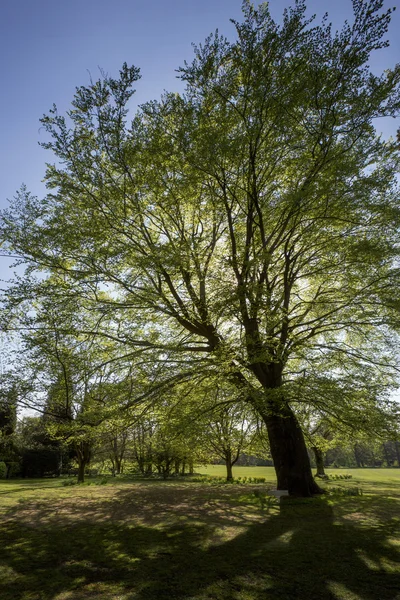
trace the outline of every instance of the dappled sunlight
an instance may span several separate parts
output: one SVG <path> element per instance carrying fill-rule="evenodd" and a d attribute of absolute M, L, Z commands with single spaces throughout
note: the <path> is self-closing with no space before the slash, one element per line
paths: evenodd
<path fill-rule="evenodd" d="M 275 539 L 265 544 L 265 547 L 276 550 L 285 549 L 286 549 L 286 547 L 291 541 L 295 532 L 295 530 L 291 530 L 286 532 L 279 536 Z"/>
<path fill-rule="evenodd" d="M 0 580 L 5 586 L 8 582 L 10 584 L 14 582 L 19 576 L 18 572 L 16 570 L 9 566 L 5 564 L 0 564 Z"/>
<path fill-rule="evenodd" d="M 211 522 L 216 524 L 229 523 L 235 527 L 243 523 L 250 524 L 264 518 L 260 511 L 256 512 L 245 504 L 234 502 L 244 492 L 241 487 L 229 486 L 229 490 L 218 488 L 206 488 L 202 486 L 164 485 L 155 483 L 151 485 L 133 485 L 129 488 L 104 487 L 93 492 L 91 487 L 85 489 L 86 493 L 82 494 L 82 488 L 78 488 L 77 496 L 53 499 L 49 501 L 36 501 L 28 499 L 7 510 L 4 520 L 13 520 L 18 513 L 19 522 L 34 527 L 50 524 L 55 522 L 59 524 L 64 522 L 75 523 L 82 521 L 88 522 L 124 521 L 141 525 L 164 523 L 176 523 L 179 518 Z"/>
<path fill-rule="evenodd" d="M 378 571 L 381 569 L 381 565 L 377 562 L 371 559 L 366 553 L 361 550 L 357 551 L 356 551 L 361 561 L 365 563 L 365 564 L 370 570 L 375 571 L 373 570 Z"/>
<path fill-rule="evenodd" d="M 270 511 L 263 510 L 251 487 L 152 482 L 128 485 L 76 488 L 52 490 L 34 500 L 31 496 L 8 508 L 0 530 L 0 561 L 5 576 L 0 578 L 0 598 L 7 600 L 39 598 L 43 600 L 171 600 L 274 600 L 278 598 L 337 599 L 392 600 L 400 587 L 400 574 L 396 568 L 400 548 L 396 543 L 400 521 L 390 517 L 395 508 L 392 500 L 373 496 L 287 500 Z M 388 518 L 380 520 L 386 509 Z"/>
<path fill-rule="evenodd" d="M 333 595 L 332 597 L 338 600 L 365 600 L 365 597 L 354 593 L 350 590 L 344 585 L 340 583 L 332 581 L 334 582 L 327 582 L 327 588 Z"/>

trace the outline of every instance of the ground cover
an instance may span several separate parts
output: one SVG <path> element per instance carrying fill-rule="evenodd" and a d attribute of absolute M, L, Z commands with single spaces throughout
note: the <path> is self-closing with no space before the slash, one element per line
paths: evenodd
<path fill-rule="evenodd" d="M 228 485 L 176 480 L 170 481 L 111 480 L 104 486 L 96 479 L 83 486 L 62 486 L 62 480 L 0 481 L 0 599 L 5 600 L 147 600 L 151 599 L 230 600 L 292 599 L 393 600 L 400 591 L 400 480 L 394 468 L 386 474 L 379 470 L 374 480 L 368 472 L 348 480 L 330 482 L 327 488 L 360 489 L 364 495 L 329 494 L 324 497 L 307 500 L 288 500 L 281 505 L 261 502 L 265 488 L 273 486 L 273 477 L 264 485 Z M 249 477 L 267 477 L 266 472 L 254 474 L 247 471 Z"/>
<path fill-rule="evenodd" d="M 344 474 L 351 475 L 353 480 L 364 482 L 372 482 L 383 485 L 393 483 L 400 486 L 400 468 L 344 468 L 330 468 L 326 469 L 326 473 L 331 475 Z M 276 481 L 274 467 L 252 466 L 233 466 L 233 474 L 235 478 L 240 477 L 265 477 L 267 481 L 273 482 Z M 226 476 L 226 467 L 223 465 L 206 465 L 196 467 L 196 471 L 200 473 L 212 476 Z"/>

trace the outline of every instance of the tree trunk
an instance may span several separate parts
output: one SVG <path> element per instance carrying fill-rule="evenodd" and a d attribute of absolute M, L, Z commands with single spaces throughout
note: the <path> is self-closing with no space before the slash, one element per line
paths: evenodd
<path fill-rule="evenodd" d="M 354 454 L 356 462 L 358 468 L 362 468 L 364 467 L 364 463 L 362 458 L 361 453 L 357 444 L 354 447 Z"/>
<path fill-rule="evenodd" d="M 90 444 L 84 441 L 83 442 L 77 443 L 75 447 L 77 456 L 78 464 L 78 483 L 83 483 L 85 475 L 85 467 L 89 464 L 91 451 Z"/>
<path fill-rule="evenodd" d="M 325 472 L 324 466 L 323 453 L 321 449 L 315 446 L 312 449 L 314 453 L 316 464 L 317 471 L 316 475 L 317 477 L 326 478 L 327 476 Z"/>
<path fill-rule="evenodd" d="M 162 470 L 162 475 L 164 480 L 165 480 L 170 476 L 170 472 L 171 466 L 172 461 L 168 460 L 166 460 L 164 466 L 163 464 L 161 468 Z"/>
<path fill-rule="evenodd" d="M 386 444 L 387 443 L 382 443 L 383 454 L 384 454 L 387 466 L 390 467 L 391 465 L 391 461 L 388 450 Z"/>
<path fill-rule="evenodd" d="M 84 483 L 85 469 L 86 464 L 85 461 L 80 459 L 78 455 L 78 483 Z"/>
<path fill-rule="evenodd" d="M 394 440 L 396 441 L 394 443 L 396 452 L 397 460 L 397 467 L 400 467 L 400 444 L 398 440 Z"/>
<path fill-rule="evenodd" d="M 255 396 L 248 398 L 263 420 L 267 429 L 271 454 L 276 474 L 278 490 L 287 490 L 290 496 L 310 497 L 316 494 L 322 494 L 323 490 L 319 487 L 313 476 L 308 452 L 302 430 L 295 414 L 286 400 L 282 387 L 282 381 L 283 365 L 278 362 L 265 363 L 254 361 L 250 367 L 264 389 L 265 395 L 263 399 Z M 260 352 L 261 347 L 257 342 L 258 333 L 253 334 L 250 326 L 257 328 L 256 322 L 252 320 L 247 323 L 248 351 L 250 357 Z"/>
<path fill-rule="evenodd" d="M 227 481 L 233 481 L 232 465 L 231 458 L 230 454 L 225 457 L 225 462 L 227 473 Z"/>
<path fill-rule="evenodd" d="M 192 458 L 190 459 L 189 460 L 189 475 L 193 475 L 194 473 L 194 462 Z"/>
<path fill-rule="evenodd" d="M 276 407 L 269 406 L 269 410 L 258 409 L 267 427 L 271 453 L 277 478 L 277 490 L 288 490 L 290 496 L 310 497 L 315 494 L 323 493 L 313 478 L 310 462 L 302 430 L 294 413 L 287 403 L 283 403 Z"/>

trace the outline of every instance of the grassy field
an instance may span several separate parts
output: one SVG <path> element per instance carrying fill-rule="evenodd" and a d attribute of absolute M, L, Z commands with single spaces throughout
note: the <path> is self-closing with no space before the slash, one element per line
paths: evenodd
<path fill-rule="evenodd" d="M 397 469 L 377 470 L 333 470 L 334 473 L 351 473 L 353 479 L 329 482 L 326 487 L 336 492 L 308 500 L 287 500 L 280 506 L 264 499 L 265 488 L 273 486 L 274 476 L 271 468 L 247 468 L 242 474 L 237 467 L 235 476 L 266 477 L 270 483 L 265 485 L 230 485 L 174 480 L 168 482 L 111 480 L 105 485 L 94 479 L 90 485 L 64 487 L 61 480 L 0 481 L 0 600 L 184 600 L 270 600 L 281 599 L 393 600 L 400 597 L 400 474 Z M 206 471 L 220 476 L 216 466 Z M 344 495 L 361 491 L 364 495 Z"/>
<path fill-rule="evenodd" d="M 379 484 L 393 483 L 400 485 L 400 469 L 396 468 L 335 468 L 329 469 L 325 472 L 332 475 L 345 474 L 351 475 L 353 479 L 359 482 L 373 482 Z M 265 477 L 268 482 L 276 482 L 274 467 L 257 467 L 233 466 L 233 475 L 235 478 L 242 477 Z M 224 465 L 209 465 L 196 467 L 196 472 L 213 476 L 226 476 L 226 469 Z"/>

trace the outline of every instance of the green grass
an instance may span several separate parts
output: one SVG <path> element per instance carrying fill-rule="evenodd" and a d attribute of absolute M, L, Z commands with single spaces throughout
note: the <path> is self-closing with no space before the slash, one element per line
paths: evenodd
<path fill-rule="evenodd" d="M 0 600 L 184 600 L 270 600 L 281 599 L 394 600 L 400 592 L 400 480 L 398 470 L 351 470 L 353 479 L 327 483 L 326 488 L 359 486 L 364 491 L 362 496 L 329 495 L 309 500 L 287 500 L 282 504 L 262 504 L 259 490 L 274 486 L 274 472 L 265 468 L 237 468 L 234 476 L 265 477 L 271 482 L 265 486 L 224 485 L 175 480 L 171 482 L 112 480 L 106 485 L 62 486 L 62 480 L 0 481 Z M 214 467 L 208 469 L 208 474 L 221 475 Z"/>
<path fill-rule="evenodd" d="M 400 469 L 396 468 L 366 468 L 362 469 L 352 468 L 330 468 L 326 469 L 327 474 L 336 474 L 340 473 L 352 475 L 353 480 L 364 481 L 387 484 L 393 483 L 400 485 Z M 272 483 L 276 481 L 274 467 L 261 467 L 233 466 L 233 474 L 235 478 L 244 476 L 249 477 L 265 477 L 267 481 Z M 226 476 L 226 469 L 224 465 L 208 465 L 195 467 L 197 472 L 211 476 Z"/>

